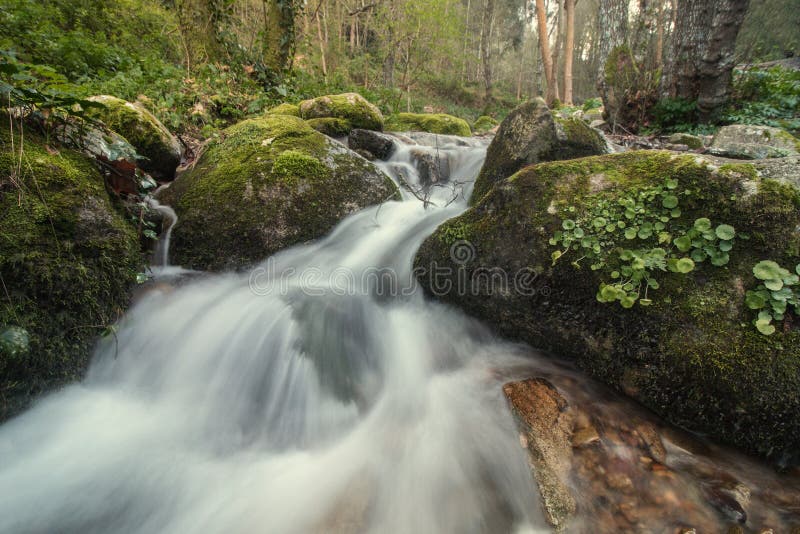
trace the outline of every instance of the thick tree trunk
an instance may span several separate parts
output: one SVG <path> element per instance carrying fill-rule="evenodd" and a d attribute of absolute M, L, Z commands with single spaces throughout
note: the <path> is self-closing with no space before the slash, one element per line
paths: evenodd
<path fill-rule="evenodd" d="M 491 54 L 490 50 L 491 46 L 491 40 L 490 36 L 495 4 L 495 0 L 486 0 L 484 10 L 482 23 L 481 56 L 485 95 L 484 96 L 485 103 L 489 103 L 492 98 L 492 75 Z"/>
<path fill-rule="evenodd" d="M 552 104 L 556 97 L 556 86 L 554 72 L 552 55 L 550 50 L 549 39 L 547 28 L 547 15 L 544 0 L 536 0 L 536 12 L 538 25 L 539 47 L 541 52 L 542 62 L 546 83 L 545 100 L 548 105 Z"/>
<path fill-rule="evenodd" d="M 612 50 L 625 43 L 628 27 L 628 0 L 600 0 L 597 21 L 598 64 L 597 81 L 598 90 L 605 103 L 606 99 L 607 89 L 605 81 L 605 64 Z"/>
<path fill-rule="evenodd" d="M 678 0 L 677 9 L 679 14 L 672 44 L 672 63 L 665 77 L 666 89 L 670 96 L 697 102 L 701 114 L 705 119 L 726 103 L 729 97 L 732 72 L 735 62 L 734 56 L 736 39 L 749 5 L 749 0 L 718 0 L 711 2 L 704 0 Z"/>
<path fill-rule="evenodd" d="M 656 68 L 662 68 L 663 64 L 663 56 L 666 13 L 664 7 L 666 0 L 658 0 L 657 27 L 657 32 L 655 54 L 655 64 Z"/>
<path fill-rule="evenodd" d="M 564 7 L 566 18 L 566 35 L 564 65 L 564 105 L 573 105 L 573 64 L 574 42 L 574 20 L 575 0 L 565 0 Z"/>

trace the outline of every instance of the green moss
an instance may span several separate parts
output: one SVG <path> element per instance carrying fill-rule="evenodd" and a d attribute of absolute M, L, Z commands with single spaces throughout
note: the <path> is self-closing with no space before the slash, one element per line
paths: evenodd
<path fill-rule="evenodd" d="M 629 394 L 673 422 L 700 431 L 781 463 L 800 464 L 800 332 L 797 318 L 789 318 L 772 337 L 763 336 L 752 326 L 753 312 L 744 305 L 744 292 L 757 284 L 751 269 L 759 260 L 772 259 L 785 266 L 800 263 L 800 194 L 794 187 L 771 180 L 759 180 L 750 165 L 730 165 L 717 171 L 691 156 L 676 156 L 668 152 L 635 151 L 619 154 L 529 166 L 499 184 L 466 213 L 444 225 L 421 246 L 416 262 L 418 266 L 449 263 L 452 240 L 465 235 L 476 249 L 475 259 L 466 266 L 468 278 L 480 268 L 500 268 L 512 275 L 525 268 L 537 274 L 526 294 L 513 291 L 490 294 L 446 294 L 441 297 L 494 325 L 502 333 L 573 359 L 590 374 Z M 700 216 L 736 227 L 737 233 L 749 233 L 750 240 L 736 242 L 728 265 L 718 268 L 702 262 L 691 274 L 659 273 L 660 288 L 652 295 L 653 306 L 628 310 L 595 301 L 595 296 L 602 274 L 588 268 L 574 269 L 569 258 L 552 265 L 548 240 L 560 228 L 562 211 L 573 209 L 576 218 L 589 209 L 598 198 L 613 198 L 633 188 L 662 184 L 666 178 L 677 179 L 681 190 L 692 191 L 681 199 L 679 222 L 690 225 Z"/>
<path fill-rule="evenodd" d="M 473 126 L 473 131 L 479 134 L 488 132 L 500 123 L 491 117 L 485 116 L 480 116 L 475 122 Z"/>
<path fill-rule="evenodd" d="M 181 150 L 179 143 L 159 121 L 140 104 L 127 102 L 121 99 L 106 95 L 89 98 L 106 106 L 102 109 L 91 108 L 88 112 L 89 115 L 104 122 L 109 128 L 123 136 L 146 160 L 141 163 L 142 168 L 158 178 L 170 179 L 174 177 L 176 168 L 180 164 Z"/>
<path fill-rule="evenodd" d="M 338 95 L 328 95 L 300 102 L 300 113 L 303 119 L 335 118 L 347 120 L 355 128 L 359 128 L 379 131 L 383 129 L 384 120 L 380 110 L 357 93 L 347 93 Z"/>
<path fill-rule="evenodd" d="M 454 116 L 445 114 L 428 114 L 400 113 L 391 116 L 387 121 L 386 128 L 392 131 L 420 131 L 438 134 L 468 137 L 472 134 L 469 124 L 464 120 Z"/>
<path fill-rule="evenodd" d="M 310 119 L 306 121 L 311 127 L 322 134 L 337 138 L 347 136 L 353 128 L 349 121 L 345 119 L 335 118 L 319 118 L 317 119 Z"/>
<path fill-rule="evenodd" d="M 267 114 L 278 115 L 288 115 L 298 117 L 300 117 L 300 108 L 298 104 L 283 103 L 275 107 L 274 107 L 267 111 Z"/>
<path fill-rule="evenodd" d="M 81 155 L 64 149 L 54 155 L 45 149 L 43 141 L 32 134 L 26 133 L 23 146 L 19 137 L 15 139 L 16 148 L 24 146 L 21 162 L 19 152 L 11 153 L 11 136 L 5 130 L 0 136 L 0 274 L 8 294 L 0 291 L 0 323 L 22 327 L 30 333 L 30 350 L 25 356 L 5 365 L 0 361 L 0 418 L 11 415 L 35 395 L 63 383 L 79 378 L 86 367 L 93 342 L 103 329 L 114 323 L 127 306 L 140 261 L 137 233 L 113 210 L 99 172 L 90 161 Z"/>
<path fill-rule="evenodd" d="M 330 177 L 331 173 L 330 169 L 323 164 L 318 158 L 297 150 L 288 150 L 278 155 L 275 159 L 272 168 L 271 173 L 274 178 L 288 184 L 295 184 L 299 178 L 315 180 L 324 180 Z"/>
<path fill-rule="evenodd" d="M 216 270 L 245 267 L 263 259 L 283 248 L 321 237 L 346 215 L 360 208 L 381 202 L 397 192 L 394 183 L 367 162 L 315 131 L 303 119 L 282 115 L 269 115 L 244 121 L 224 131 L 220 141 L 209 147 L 193 169 L 180 176 L 161 198 L 176 209 L 179 219 L 173 234 L 172 249 L 176 263 L 192 268 Z"/>

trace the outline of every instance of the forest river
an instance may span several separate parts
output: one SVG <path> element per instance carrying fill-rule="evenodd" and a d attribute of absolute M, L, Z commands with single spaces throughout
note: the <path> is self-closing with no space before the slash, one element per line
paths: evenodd
<path fill-rule="evenodd" d="M 154 268 L 155 281 L 119 324 L 118 333 L 100 342 L 86 380 L 50 395 L 0 429 L 0 532 L 5 533 L 426 533 L 514 533 L 549 532 L 526 450 L 503 392 L 504 383 L 533 376 L 546 377 L 596 421 L 613 454 L 590 459 L 601 477 L 610 478 L 613 468 L 625 473 L 637 494 L 663 496 L 667 501 L 645 505 L 635 499 L 629 514 L 650 514 L 636 523 L 664 533 L 705 521 L 725 532 L 729 523 L 788 528 L 799 505 L 792 498 L 798 483 L 732 451 L 704 443 L 677 430 L 662 431 L 671 479 L 652 469 L 648 478 L 628 466 L 640 462 L 634 446 L 612 438 L 617 425 L 646 420 L 663 429 L 663 423 L 639 407 L 531 348 L 496 338 L 484 326 L 452 308 L 429 300 L 413 282 L 412 264 L 417 247 L 438 225 L 466 209 L 472 183 L 485 157 L 486 141 L 421 135 L 400 145 L 390 161 L 378 165 L 403 187 L 403 199 L 367 209 L 348 217 L 323 240 L 286 250 L 246 273 L 214 275 L 187 272 L 175 267 Z M 578 532 L 621 531 L 618 523 L 601 523 L 630 489 L 624 479 L 614 491 L 574 482 L 578 513 L 569 529 Z M 449 180 L 426 188 L 414 163 L 414 150 L 448 160 Z"/>

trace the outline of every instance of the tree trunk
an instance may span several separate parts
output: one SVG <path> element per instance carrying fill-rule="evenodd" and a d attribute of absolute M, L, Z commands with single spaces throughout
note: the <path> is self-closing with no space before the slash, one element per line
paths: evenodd
<path fill-rule="evenodd" d="M 616 48 L 624 43 L 627 35 L 628 27 L 628 0 L 600 0 L 597 21 L 598 64 L 597 81 L 597 88 L 602 99 L 606 103 L 608 90 L 605 78 L 605 64 L 611 52 Z"/>
<path fill-rule="evenodd" d="M 547 15 L 544 3 L 544 0 L 536 0 L 536 12 L 538 25 L 539 47 L 541 52 L 542 62 L 546 83 L 545 100 L 548 105 L 552 104 L 556 97 L 555 91 L 556 87 L 553 66 L 552 56 L 550 51 L 549 38 L 547 28 Z"/>
<path fill-rule="evenodd" d="M 466 77 L 468 66 L 468 53 L 467 55 L 468 47 L 469 25 L 470 20 L 471 0 L 467 0 L 466 14 L 464 36 L 464 42 L 462 58 L 463 63 L 462 66 L 461 80 L 462 84 L 466 82 Z"/>
<path fill-rule="evenodd" d="M 680 14 L 672 41 L 672 63 L 664 79 L 669 96 L 696 102 L 703 119 L 708 119 L 712 113 L 722 107 L 729 98 L 732 73 L 735 62 L 734 56 L 736 39 L 749 5 L 749 0 L 719 0 L 712 2 L 705 0 L 678 0 L 677 9 Z"/>
<path fill-rule="evenodd" d="M 492 100 L 492 84 L 491 45 L 490 35 L 495 5 L 495 0 L 486 0 L 484 7 L 482 26 L 481 52 L 482 70 L 484 82 L 484 100 L 487 105 Z"/>
<path fill-rule="evenodd" d="M 565 105 L 573 105 L 573 64 L 574 42 L 574 20 L 575 0 L 565 0 L 564 7 L 566 18 L 566 36 L 564 62 L 564 97 L 563 101 Z"/>
<path fill-rule="evenodd" d="M 657 34 L 655 54 L 655 64 L 656 68 L 663 68 L 663 63 L 664 36 L 665 30 L 665 19 L 666 15 L 664 7 L 666 0 L 658 0 L 657 29 Z"/>

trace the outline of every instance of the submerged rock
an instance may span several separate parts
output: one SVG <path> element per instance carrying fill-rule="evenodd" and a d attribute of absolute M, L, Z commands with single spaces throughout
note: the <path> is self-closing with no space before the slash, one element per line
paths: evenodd
<path fill-rule="evenodd" d="M 114 323 L 127 306 L 140 262 L 138 237 L 134 229 L 114 210 L 98 170 L 89 158 L 67 149 L 55 150 L 30 131 L 25 131 L 24 154 L 11 151 L 11 137 L 5 128 L 0 133 L 0 273 L 5 288 L 0 299 L 0 325 L 10 325 L 28 332 L 30 346 L 22 353 L 0 350 L 0 420 L 16 413 L 38 394 L 81 377 L 87 366 L 91 349 L 98 335 Z M 22 146 L 18 137 L 16 147 Z"/>
<path fill-rule="evenodd" d="M 473 204 L 489 191 L 494 184 L 507 178 L 528 164 L 550 161 L 570 159 L 607 153 L 608 147 L 601 134 L 579 119 L 554 117 L 542 99 L 538 98 L 534 101 L 523 104 L 511 112 L 501 124 L 499 129 L 488 149 L 486 160 L 476 181 L 472 198 Z"/>
<path fill-rule="evenodd" d="M 714 137 L 712 144 L 709 150 L 712 155 L 737 159 L 757 159 L 774 158 L 800 155 L 800 141 L 783 129 L 764 126 L 744 125 L 731 125 L 723 127 Z"/>
<path fill-rule="evenodd" d="M 523 434 L 523 442 L 529 452 L 533 473 L 539 487 L 546 518 L 551 525 L 559 532 L 564 530 L 567 523 L 576 510 L 576 504 L 567 483 L 572 464 L 572 447 L 571 440 L 574 416 L 568 403 L 548 381 L 540 378 L 533 378 L 524 381 L 505 384 L 503 390 Z"/>
<path fill-rule="evenodd" d="M 299 106 L 301 117 L 306 120 L 310 119 L 331 118 L 346 120 L 352 128 L 360 128 L 379 131 L 383 129 L 384 118 L 379 109 L 357 93 L 346 93 L 344 94 L 323 96 L 301 102 Z"/>
<path fill-rule="evenodd" d="M 394 183 L 373 165 L 340 144 L 315 131 L 302 119 L 289 116 L 269 115 L 258 119 L 247 120 L 225 130 L 220 141 L 210 147 L 193 168 L 180 176 L 159 198 L 176 210 L 179 220 L 173 231 L 171 256 L 177 264 L 194 269 L 215 270 L 242 268 L 264 259 L 284 248 L 321 237 L 346 216 L 365 207 L 388 200 L 398 192 Z"/>
<path fill-rule="evenodd" d="M 775 181 L 759 179 L 753 167 L 746 164 L 711 167 L 694 157 L 649 151 L 634 152 L 530 166 L 498 184 L 470 210 L 443 225 L 421 245 L 415 264 L 418 269 L 433 265 L 450 270 L 420 273 L 420 281 L 431 293 L 490 323 L 501 333 L 573 359 L 590 374 L 631 395 L 672 422 L 711 435 L 782 464 L 798 464 L 800 454 L 800 331 L 791 312 L 774 324 L 776 332 L 768 336 L 756 330 L 757 313 L 745 304 L 745 292 L 760 285 L 752 270 L 757 263 L 768 258 L 793 271 L 800 260 L 800 196 L 797 189 Z M 615 285 L 626 268 L 644 269 L 643 261 L 654 262 L 648 275 L 653 281 L 626 284 L 620 302 Z M 681 242 L 680 247 L 699 248 L 682 256 L 674 241 L 698 221 L 711 227 L 698 242 Z M 450 248 L 467 240 L 471 253 L 467 262 Z M 640 214 L 652 212 L 658 225 L 642 226 Z M 580 229 L 573 246 L 564 247 L 564 234 Z M 720 246 L 715 230 L 736 242 Z M 680 265 L 667 261 L 667 253 L 686 258 Z M 582 244 L 601 229 L 606 237 Z M 441 291 L 448 285 L 462 290 Z M 639 200 L 653 194 L 653 201 Z"/>
<path fill-rule="evenodd" d="M 103 104 L 105 108 L 100 109 L 92 108 L 88 114 L 102 121 L 112 130 L 120 134 L 135 148 L 139 155 L 146 159 L 140 161 L 140 166 L 155 178 L 161 180 L 172 180 L 181 161 L 182 152 L 180 143 L 167 129 L 162 123 L 139 103 L 130 102 L 108 95 L 89 97 L 89 100 Z"/>
<path fill-rule="evenodd" d="M 421 114 L 413 113 L 398 113 L 388 118 L 386 125 L 386 130 L 399 132 L 418 131 L 439 134 L 452 135 L 464 137 L 469 137 L 472 133 L 469 125 L 465 120 L 451 115 L 440 113 L 425 113 Z"/>

